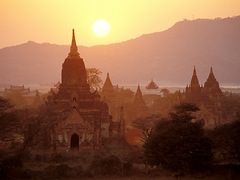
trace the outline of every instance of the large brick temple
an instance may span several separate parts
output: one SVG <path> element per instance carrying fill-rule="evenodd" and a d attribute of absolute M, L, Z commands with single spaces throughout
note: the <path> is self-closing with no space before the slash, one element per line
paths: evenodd
<path fill-rule="evenodd" d="M 73 29 L 71 48 L 70 46 L 70 51 L 62 66 L 62 73 L 60 86 L 56 92 L 52 91 L 51 95 L 48 98 L 46 105 L 49 113 L 54 114 L 54 118 L 53 124 L 50 129 L 51 145 L 55 150 L 62 150 L 79 149 L 85 147 L 90 147 L 97 148 L 101 145 L 103 138 L 109 138 L 109 128 L 111 121 L 107 104 L 100 100 L 100 96 L 97 91 L 93 92 L 90 91 L 90 87 L 87 81 L 87 74 L 84 62 L 80 55 L 76 44 L 74 31 Z"/>

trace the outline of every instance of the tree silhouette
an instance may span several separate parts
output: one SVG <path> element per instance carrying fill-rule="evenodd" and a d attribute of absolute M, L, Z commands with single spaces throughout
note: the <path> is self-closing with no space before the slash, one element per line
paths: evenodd
<path fill-rule="evenodd" d="M 93 68 L 88 68 L 87 70 L 87 74 L 88 82 L 91 88 L 97 90 L 95 89 L 100 89 L 100 88 L 102 84 L 102 80 L 100 76 L 102 73 L 99 69 Z"/>
<path fill-rule="evenodd" d="M 132 122 L 134 123 L 132 123 L 134 127 L 140 130 L 142 134 L 141 139 L 142 142 L 145 143 L 147 139 L 148 139 L 151 134 L 153 128 L 156 123 L 164 119 L 159 115 L 155 114 L 157 115 L 152 115 L 145 117 L 136 119 L 136 120 Z"/>
<path fill-rule="evenodd" d="M 213 142 L 213 149 L 216 154 L 217 154 L 216 159 L 221 162 L 236 163 L 240 163 L 240 145 L 239 141 L 240 137 L 240 117 L 239 115 L 238 119 L 232 122 L 218 127 L 212 130 L 210 130 L 209 135 Z"/>
<path fill-rule="evenodd" d="M 7 99 L 0 97 L 0 135 L 0 140 L 6 142 L 6 141 L 10 142 L 11 141 L 14 139 L 14 135 L 18 132 L 21 127 L 20 121 L 18 117 L 19 110 L 16 110 L 12 104 Z"/>
<path fill-rule="evenodd" d="M 181 104 L 175 107 L 175 111 L 170 114 L 169 118 L 164 121 L 159 121 L 146 141 L 144 145 L 144 149 L 145 159 L 148 164 L 153 166 L 154 165 L 161 166 L 168 169 L 178 172 L 184 173 L 188 172 L 197 171 L 204 169 L 210 164 L 212 157 L 211 147 L 211 143 L 209 139 L 204 135 L 203 124 L 199 121 L 193 121 L 195 117 L 191 114 L 199 109 L 196 106 L 191 104 Z"/>
<path fill-rule="evenodd" d="M 166 88 L 164 88 L 159 91 L 162 93 L 163 97 L 167 97 L 170 93 L 170 91 Z"/>

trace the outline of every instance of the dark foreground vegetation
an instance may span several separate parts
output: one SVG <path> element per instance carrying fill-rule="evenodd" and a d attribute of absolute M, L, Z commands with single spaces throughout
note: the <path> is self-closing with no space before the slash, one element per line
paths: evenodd
<path fill-rule="evenodd" d="M 134 179 L 180 179 L 178 178 L 187 179 L 239 179 L 239 166 L 231 164 L 221 165 L 213 165 L 206 170 L 193 173 L 189 173 L 181 174 L 175 171 L 168 170 L 160 166 L 152 167 L 154 168 L 146 167 L 140 160 L 131 160 L 127 161 L 115 155 L 110 155 L 106 152 L 102 152 L 97 154 L 87 153 L 83 156 L 76 154 L 46 154 L 42 153 L 38 154 L 33 154 L 29 153 L 25 156 L 20 157 L 14 156 L 7 158 L 1 162 L 1 178 L 4 179 L 71 179 L 93 179 L 91 178 L 99 179 L 111 179 L 115 178 Z"/>
<path fill-rule="evenodd" d="M 202 121 L 198 120 L 194 122 L 194 118 L 191 113 L 196 111 L 199 109 L 195 106 L 190 104 L 183 104 L 175 107 L 176 112 L 171 113 L 169 118 L 163 120 L 156 123 L 156 125 L 149 134 L 145 141 L 144 148 L 144 156 L 146 160 L 147 164 L 154 166 L 160 166 L 160 165 L 164 168 L 171 170 L 180 174 L 191 172 L 197 172 L 202 171 L 209 168 L 212 160 L 211 141 L 204 133 Z"/>
<path fill-rule="evenodd" d="M 143 145 L 136 146 L 124 145 L 105 145 L 95 151 L 89 150 L 84 150 L 60 153 L 50 150 L 34 149 L 30 147 L 28 141 L 32 138 L 26 135 L 29 133 L 20 120 L 23 112 L 16 111 L 7 100 L 0 98 L 0 126 L 1 142 L 17 140 L 6 149 L 1 143 L 0 160 L 0 179 L 87 179 L 89 178 L 102 179 L 124 178 L 129 179 L 225 179 L 239 179 L 240 175 L 240 147 L 239 143 L 240 135 L 240 116 L 236 116 L 236 120 L 211 130 L 207 130 L 203 128 L 203 121 L 197 118 L 193 115 L 200 109 L 192 104 L 179 104 L 165 119 L 158 116 L 150 116 L 145 118 L 149 123 L 140 120 L 134 125 L 142 130 Z M 18 138 L 20 134 L 23 134 L 24 139 Z"/>

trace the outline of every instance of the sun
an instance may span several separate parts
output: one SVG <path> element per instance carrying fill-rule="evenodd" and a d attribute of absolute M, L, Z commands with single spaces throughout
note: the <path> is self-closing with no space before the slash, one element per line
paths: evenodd
<path fill-rule="evenodd" d="M 108 22 L 106 20 L 102 19 L 99 19 L 95 21 L 92 26 L 92 30 L 95 35 L 99 37 L 104 37 L 109 34 L 110 30 L 110 26 Z"/>

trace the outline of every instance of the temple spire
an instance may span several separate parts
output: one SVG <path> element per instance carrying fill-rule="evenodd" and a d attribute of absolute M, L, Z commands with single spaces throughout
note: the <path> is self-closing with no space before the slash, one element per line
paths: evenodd
<path fill-rule="evenodd" d="M 216 81 L 216 80 L 215 76 L 213 72 L 213 68 L 211 66 L 210 70 L 209 77 L 208 75 L 207 81 Z"/>
<path fill-rule="evenodd" d="M 193 75 L 197 76 L 195 75 L 197 75 L 195 66 L 194 65 Z"/>
<path fill-rule="evenodd" d="M 68 87 L 79 87 L 89 89 L 89 85 L 87 81 L 87 74 L 85 66 L 83 59 L 79 56 L 78 49 L 76 43 L 74 31 L 74 28 L 72 31 L 72 42 L 70 47 L 70 51 L 62 66 L 62 82 L 61 86 Z"/>
<path fill-rule="evenodd" d="M 141 91 L 139 83 L 133 100 L 133 107 L 136 111 L 134 112 L 138 114 L 137 116 L 141 114 L 145 114 L 147 109 L 147 107 L 143 98 L 142 92 Z"/>
<path fill-rule="evenodd" d="M 144 102 L 142 93 L 140 87 L 139 83 L 135 94 L 133 103 L 136 104 L 140 104 L 138 103 L 143 104 L 145 105 L 145 102 Z"/>
<path fill-rule="evenodd" d="M 204 84 L 204 91 L 210 95 L 222 95 L 222 92 L 219 85 L 218 81 L 217 81 L 213 72 L 213 68 L 211 66 L 209 75 L 205 83 Z"/>
<path fill-rule="evenodd" d="M 139 83 L 138 85 L 136 93 L 137 98 L 138 97 L 142 97 L 142 94 Z"/>
<path fill-rule="evenodd" d="M 113 92 L 114 90 L 114 88 L 110 78 L 109 73 L 107 73 L 107 76 L 103 86 L 102 92 L 103 91 L 104 93 L 109 92 Z"/>
<path fill-rule="evenodd" d="M 75 33 L 73 28 L 72 31 L 72 41 L 70 49 L 70 53 L 69 54 L 70 56 L 74 56 L 79 55 L 78 50 L 78 49 L 75 38 Z"/>
<path fill-rule="evenodd" d="M 193 73 L 190 85 L 190 87 L 193 87 L 200 88 L 199 80 L 198 79 L 195 66 L 194 67 Z"/>

